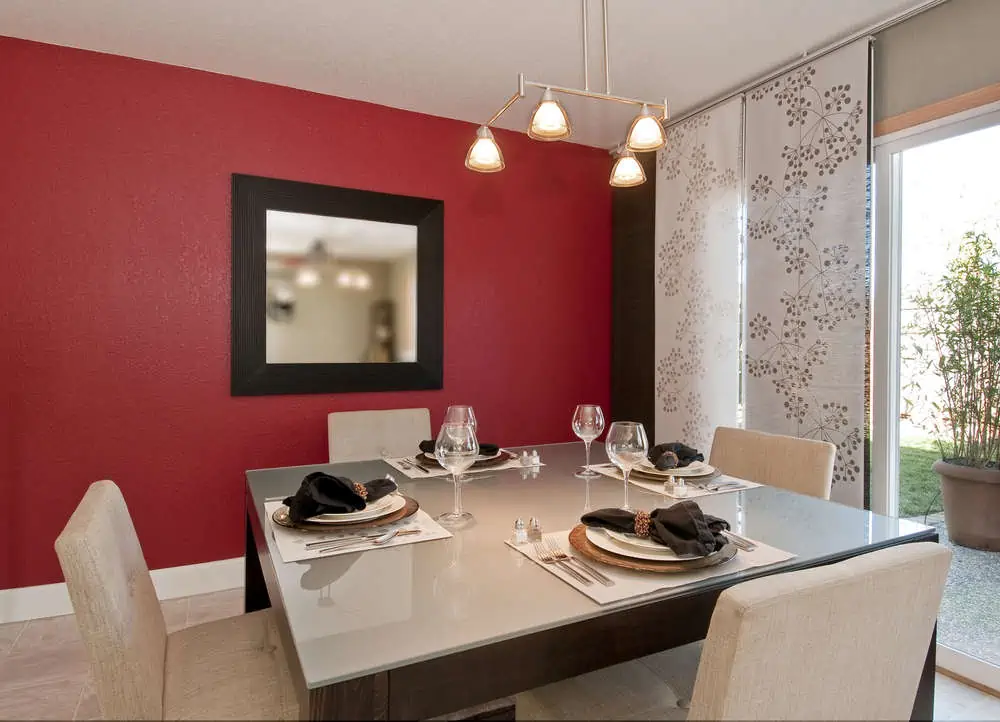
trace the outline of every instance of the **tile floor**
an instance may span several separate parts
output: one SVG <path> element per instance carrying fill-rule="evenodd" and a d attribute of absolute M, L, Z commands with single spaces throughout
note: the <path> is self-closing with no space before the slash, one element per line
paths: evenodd
<path fill-rule="evenodd" d="M 0 720 L 51 719 L 101 719 L 99 706 L 88 679 L 87 661 L 72 615 L 0 626 Z M 615 689 L 595 689 L 594 678 L 588 674 L 573 680 L 572 700 L 556 698 L 564 695 L 554 686 L 541 688 L 519 699 L 518 717 L 524 719 L 599 719 L 603 717 L 623 719 L 683 719 L 683 712 L 676 707 L 673 689 L 682 687 L 667 669 L 661 669 L 657 655 L 640 661 L 616 666 L 600 677 Z M 939 674 L 937 678 L 936 720 L 1000 720 L 1000 700 Z M 162 605 L 168 631 L 237 614 L 242 611 L 242 588 L 215 593 L 165 601 Z M 619 706 L 617 715 L 600 707 L 600 699 L 624 703 L 631 712 L 623 718 Z M 655 692 L 657 683 L 662 685 L 662 694 Z"/>

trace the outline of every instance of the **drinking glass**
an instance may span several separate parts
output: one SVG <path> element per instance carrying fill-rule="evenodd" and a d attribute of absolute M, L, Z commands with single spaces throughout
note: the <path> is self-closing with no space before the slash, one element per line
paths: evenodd
<path fill-rule="evenodd" d="M 643 425 L 637 422 L 623 421 L 614 421 L 610 427 L 605 442 L 606 451 L 611 462 L 621 470 L 624 480 L 624 503 L 621 508 L 626 511 L 635 511 L 628 505 L 629 475 L 633 468 L 646 458 L 648 451 L 648 441 Z"/>
<path fill-rule="evenodd" d="M 573 432 L 585 443 L 586 461 L 584 470 L 575 474 L 576 478 L 588 479 L 600 476 L 590 468 L 590 449 L 592 441 L 599 437 L 606 425 L 600 405 L 584 404 L 576 407 L 572 421 Z"/>
<path fill-rule="evenodd" d="M 474 412 L 472 407 L 467 405 L 450 405 L 445 414 L 444 423 L 452 423 L 467 424 L 472 426 L 474 432 L 477 430 L 477 423 Z"/>
<path fill-rule="evenodd" d="M 474 432 L 477 431 L 477 421 L 472 407 L 467 405 L 450 405 L 445 414 L 444 423 L 454 423 L 467 424 L 471 426 Z M 462 474 L 459 477 L 459 481 L 464 481 L 469 479 L 468 475 Z"/>
<path fill-rule="evenodd" d="M 454 486 L 454 509 L 437 517 L 437 520 L 443 524 L 460 525 L 472 521 L 472 515 L 464 510 L 462 506 L 460 475 L 474 463 L 479 452 L 479 446 L 473 426 L 469 424 L 445 422 L 442 426 L 435 444 L 435 457 L 444 469 L 451 472 Z"/>

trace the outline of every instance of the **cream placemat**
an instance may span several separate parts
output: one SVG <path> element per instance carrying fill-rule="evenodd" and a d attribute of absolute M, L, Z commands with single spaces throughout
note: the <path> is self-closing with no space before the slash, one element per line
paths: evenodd
<path fill-rule="evenodd" d="M 630 478 L 630 483 L 647 490 L 675 499 L 694 499 L 705 496 L 711 496 L 738 491 L 743 491 L 761 486 L 761 484 L 723 474 L 704 483 L 720 483 L 726 481 L 737 482 L 743 486 L 711 490 L 699 488 L 694 485 L 702 483 L 692 479 L 685 479 L 687 493 L 682 496 L 676 495 L 672 490 L 668 491 L 662 482 Z M 605 476 L 623 481 L 621 470 L 611 464 L 601 464 L 599 465 L 592 465 L 592 469 Z"/>
<path fill-rule="evenodd" d="M 584 585 L 554 564 L 546 564 L 539 561 L 533 544 L 514 545 L 509 539 L 507 545 L 523 554 L 550 573 L 602 605 L 649 594 L 666 589 L 679 587 L 714 577 L 727 575 L 792 559 L 795 555 L 756 541 L 757 548 L 749 552 L 739 550 L 733 559 L 718 566 L 678 573 L 664 573 L 642 572 L 612 566 L 584 558 L 584 560 L 614 581 L 614 586 L 606 586 L 596 581 L 589 585 Z M 545 539 L 552 539 L 567 553 L 579 555 L 569 544 L 568 531 L 544 534 Z"/>
<path fill-rule="evenodd" d="M 431 518 L 426 512 L 418 509 L 413 515 L 394 523 L 382 526 L 348 530 L 339 530 L 332 524 L 329 532 L 309 531 L 288 528 L 274 523 L 272 517 L 275 510 L 281 506 L 281 502 L 267 502 L 264 508 L 268 523 L 283 561 L 291 562 L 392 547 L 451 537 L 451 533 Z M 396 529 L 418 529 L 421 533 L 396 537 L 381 545 L 362 544 L 354 545 L 346 549 L 329 552 L 311 550 L 306 548 L 306 542 L 340 538 L 351 535 L 385 533 Z"/>
<path fill-rule="evenodd" d="M 413 456 L 408 457 L 390 458 L 383 459 L 389 465 L 409 478 L 417 479 L 450 476 L 451 472 L 444 469 L 429 468 L 425 471 L 418 469 L 408 468 L 413 462 Z M 540 464 L 529 467 L 522 467 L 518 458 L 514 458 L 503 463 L 483 468 L 467 470 L 464 474 L 470 475 L 483 474 L 510 469 L 537 468 L 545 464 Z M 406 467 L 401 461 L 409 463 Z"/>

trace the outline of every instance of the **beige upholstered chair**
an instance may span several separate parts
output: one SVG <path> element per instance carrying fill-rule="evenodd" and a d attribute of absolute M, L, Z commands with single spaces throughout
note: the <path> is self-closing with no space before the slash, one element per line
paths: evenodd
<path fill-rule="evenodd" d="M 686 718 L 721 720 L 799 720 L 822 719 L 855 720 L 909 719 L 937 615 L 951 555 L 949 549 L 934 543 L 912 543 L 893 547 L 822 567 L 765 577 L 733 586 L 719 596 L 705 641 L 560 682 L 518 696 L 518 717 L 526 719 L 684 719 L 686 711 L 677 707 L 679 699 L 694 695 Z"/>
<path fill-rule="evenodd" d="M 689 719 L 738 720 L 836 719 L 841 720 L 894 720 L 909 719 L 940 604 L 952 552 L 935 543 L 912 543 L 877 551 L 831 565 L 749 581 L 726 590 L 718 599 L 701 657 Z"/>
<path fill-rule="evenodd" d="M 328 414 L 328 430 L 329 456 L 331 462 L 348 462 L 382 458 L 382 452 L 395 457 L 415 454 L 419 441 L 432 438 L 429 409 L 423 408 L 338 412 Z"/>
<path fill-rule="evenodd" d="M 199 625 L 169 634 L 135 530 L 120 490 L 113 482 L 105 480 L 92 484 L 55 544 L 81 634 L 91 661 L 92 677 L 105 719 L 298 719 L 298 704 L 279 637 L 270 614 L 267 610 Z"/>
<path fill-rule="evenodd" d="M 828 442 L 779 435 L 728 427 L 718 427 L 715 432 L 709 463 L 729 475 L 825 499 L 830 499 L 836 446 Z"/>

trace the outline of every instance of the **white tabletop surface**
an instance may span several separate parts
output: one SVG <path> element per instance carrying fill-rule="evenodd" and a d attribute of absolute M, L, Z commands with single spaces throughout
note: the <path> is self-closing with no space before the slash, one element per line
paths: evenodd
<path fill-rule="evenodd" d="M 265 534 L 295 646 L 308 687 L 314 688 L 573 622 L 692 590 L 682 587 L 601 607 L 503 543 L 511 535 L 515 518 L 539 517 L 545 531 L 568 529 L 579 521 L 588 489 L 593 509 L 621 505 L 623 483 L 603 476 L 588 483 L 573 476 L 585 456 L 582 442 L 537 446 L 545 463 L 535 478 L 522 478 L 520 470 L 507 470 L 463 485 L 465 509 L 475 516 L 474 524 L 454 531 L 454 538 L 303 562 L 282 563 L 263 513 L 264 499 L 294 492 L 307 472 L 324 471 L 366 482 L 393 470 L 381 460 L 247 471 L 248 484 Z M 922 525 L 766 487 L 698 499 L 704 511 L 728 519 L 735 531 L 797 555 L 784 564 L 734 575 L 738 579 L 766 574 L 928 531 Z M 454 494 L 448 479 L 408 479 L 395 472 L 401 491 L 412 497 L 432 516 L 451 509 Z M 648 510 L 675 502 L 632 485 L 629 494 L 631 506 Z M 593 463 L 607 461 L 601 444 L 593 444 Z"/>

